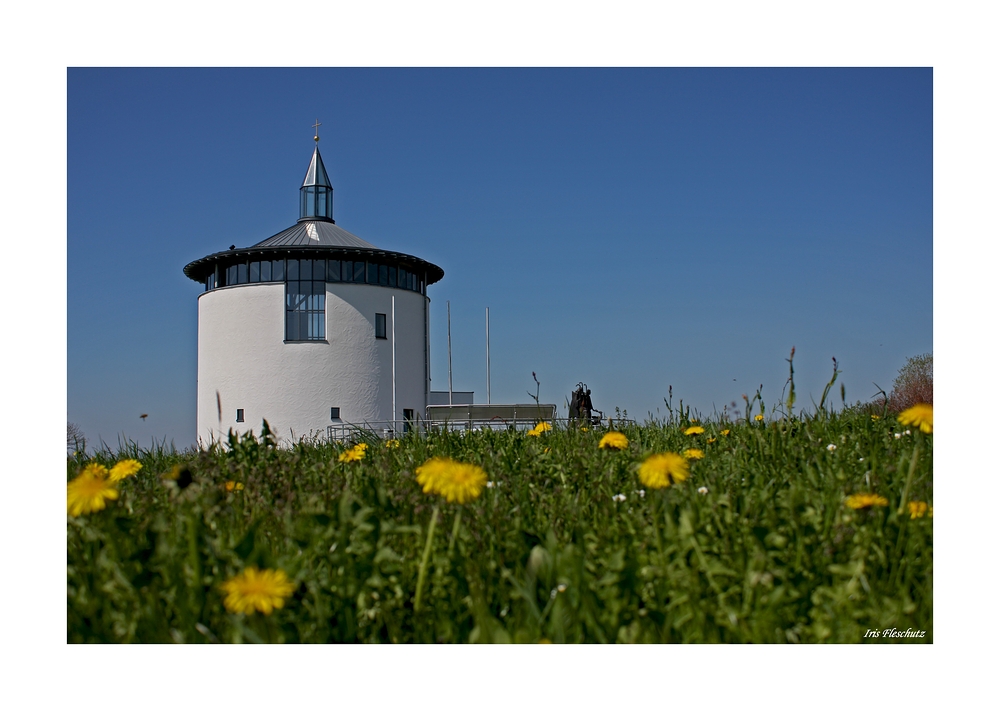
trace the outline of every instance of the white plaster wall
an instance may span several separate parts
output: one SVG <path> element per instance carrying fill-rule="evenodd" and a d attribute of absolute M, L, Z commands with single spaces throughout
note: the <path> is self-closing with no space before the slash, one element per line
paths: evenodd
<path fill-rule="evenodd" d="M 229 430 L 259 432 L 264 418 L 276 435 L 286 442 L 315 434 L 325 435 L 332 406 L 340 407 L 342 423 L 401 419 L 404 407 L 423 417 L 427 394 L 427 297 L 413 291 L 363 284 L 326 284 L 326 342 L 284 342 L 284 283 L 267 283 L 218 288 L 199 295 L 198 353 L 198 436 L 203 444 L 225 437 Z M 392 299 L 395 295 L 396 416 L 392 416 Z M 375 339 L 375 313 L 386 313 L 387 340 Z M 244 409 L 244 423 L 236 423 L 236 408 Z M 221 420 L 216 394 L 221 402 Z"/>

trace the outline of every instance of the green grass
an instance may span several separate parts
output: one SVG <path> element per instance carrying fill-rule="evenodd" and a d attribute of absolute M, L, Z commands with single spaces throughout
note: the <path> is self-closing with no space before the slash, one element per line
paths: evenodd
<path fill-rule="evenodd" d="M 94 455 L 106 465 L 127 456 L 141 460 L 144 469 L 120 485 L 121 496 L 103 511 L 68 519 L 67 639 L 71 642 L 675 642 L 864 642 L 866 629 L 925 630 L 922 642 L 932 642 L 932 518 L 897 513 L 909 477 L 907 499 L 932 503 L 933 435 L 894 435 L 906 429 L 890 418 L 874 420 L 861 410 L 830 414 L 764 423 L 703 422 L 705 434 L 688 438 L 678 422 L 627 427 L 629 451 L 598 450 L 601 431 L 555 430 L 537 438 L 514 432 L 441 433 L 403 439 L 399 448 L 370 447 L 363 462 L 338 463 L 339 445 L 301 445 L 285 450 L 252 435 L 196 454 L 134 447 Z M 431 513 L 438 501 L 420 491 L 412 472 L 435 454 L 479 464 L 496 484 L 463 508 L 442 501 L 418 611 L 414 599 Z M 291 598 L 270 616 L 227 613 L 219 585 L 249 565 L 283 569 L 298 587 Z M 685 483 L 643 495 L 635 469 L 646 455 L 694 446 L 706 451 Z M 889 499 L 889 506 L 855 511 L 843 505 L 847 494 L 872 491 Z M 194 482 L 182 490 L 161 479 L 175 464 L 189 469 Z M 85 461 L 82 456 L 68 460 L 68 479 L 76 476 Z M 225 481 L 243 482 L 244 491 L 226 492 Z"/>

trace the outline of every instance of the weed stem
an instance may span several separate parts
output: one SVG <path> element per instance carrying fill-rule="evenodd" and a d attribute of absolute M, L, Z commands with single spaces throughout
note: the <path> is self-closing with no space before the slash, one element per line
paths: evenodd
<path fill-rule="evenodd" d="M 419 612 L 423 585 L 426 575 L 427 566 L 432 546 L 439 510 L 439 504 L 436 504 L 433 511 L 427 534 L 427 539 L 418 574 L 417 586 L 414 601 L 414 612 Z"/>

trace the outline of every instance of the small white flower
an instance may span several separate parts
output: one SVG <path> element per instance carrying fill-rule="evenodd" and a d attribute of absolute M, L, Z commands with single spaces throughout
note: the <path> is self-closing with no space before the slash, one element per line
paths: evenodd
<path fill-rule="evenodd" d="M 564 584 L 559 584 L 557 587 L 558 592 L 561 593 L 565 592 L 567 588 L 568 587 Z"/>
<path fill-rule="evenodd" d="M 828 446 L 826 447 L 828 451 L 833 451 L 837 449 L 836 445 L 831 443 L 831 444 L 826 445 Z"/>
<path fill-rule="evenodd" d="M 863 457 L 859 457 L 858 461 L 861 462 L 865 461 Z"/>
<path fill-rule="evenodd" d="M 904 435 L 909 435 L 912 433 L 908 429 L 904 431 Z"/>
<path fill-rule="evenodd" d="M 639 496 L 644 498 L 645 494 L 645 491 L 643 490 L 639 490 Z"/>
<path fill-rule="evenodd" d="M 894 433 L 894 438 L 897 439 L 901 438 L 902 435 L 899 433 Z"/>
<path fill-rule="evenodd" d="M 624 494 L 620 493 L 618 494 L 613 496 L 612 499 L 617 502 L 621 502 L 626 500 L 626 496 Z"/>
<path fill-rule="evenodd" d="M 701 486 L 703 487 L 699 487 L 698 492 L 699 493 L 704 495 L 708 493 L 708 491 L 707 487 Z"/>
<path fill-rule="evenodd" d="M 551 599 L 555 599 L 558 593 L 557 589 L 552 589 L 551 593 L 550 594 Z"/>
<path fill-rule="evenodd" d="M 488 481 L 486 484 L 486 487 L 490 489 L 494 488 L 495 484 L 496 483 L 492 481 Z"/>

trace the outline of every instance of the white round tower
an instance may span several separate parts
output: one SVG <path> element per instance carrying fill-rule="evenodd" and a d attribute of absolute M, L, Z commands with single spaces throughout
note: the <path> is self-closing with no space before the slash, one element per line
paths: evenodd
<path fill-rule="evenodd" d="M 318 141 L 300 191 L 300 217 L 295 225 L 250 247 L 215 253 L 186 265 L 184 274 L 206 286 L 198 301 L 198 354 L 197 433 L 201 444 L 225 438 L 229 432 L 259 431 L 264 419 L 276 436 L 287 442 L 305 437 L 326 436 L 329 425 L 353 424 L 400 432 L 424 415 L 429 395 L 429 338 L 427 286 L 443 278 L 442 268 L 410 255 L 381 250 L 336 225 L 333 219 L 333 190 L 318 148 Z"/>

